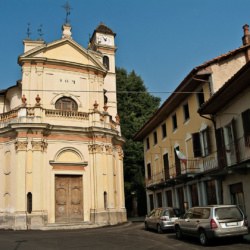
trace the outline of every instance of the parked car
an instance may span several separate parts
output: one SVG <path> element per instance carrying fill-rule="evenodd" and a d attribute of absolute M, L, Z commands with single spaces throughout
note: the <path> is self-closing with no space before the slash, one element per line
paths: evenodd
<path fill-rule="evenodd" d="M 180 209 L 179 208 L 167 207 L 160 207 L 162 208 L 157 208 L 152 210 L 147 216 L 146 214 L 145 223 L 145 227 L 148 231 L 149 228 L 153 229 L 157 229 L 158 233 L 163 233 L 164 230 L 170 229 L 174 229 L 174 221 L 179 218 L 180 218 L 182 214 Z"/>
<path fill-rule="evenodd" d="M 183 218 L 175 221 L 175 230 L 177 238 L 181 239 L 183 235 L 187 235 L 199 237 L 200 245 L 207 245 L 209 241 L 213 238 L 228 237 L 242 237 L 248 233 L 248 223 L 247 219 L 244 215 L 240 208 L 235 205 L 213 205 L 209 206 L 199 207 L 194 207 L 187 211 Z"/>

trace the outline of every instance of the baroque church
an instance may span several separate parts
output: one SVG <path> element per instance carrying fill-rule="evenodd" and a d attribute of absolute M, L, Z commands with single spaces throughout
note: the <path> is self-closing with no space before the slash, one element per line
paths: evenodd
<path fill-rule="evenodd" d="M 0 167 L 0 228 L 17 230 L 54 228 L 64 225 L 81 225 L 92 224 L 107 225 L 120 223 L 127 220 L 124 197 L 123 164 L 123 152 L 122 148 L 125 143 L 125 139 L 121 134 L 119 119 L 117 111 L 115 62 L 115 55 L 116 51 L 114 31 L 102 23 L 94 31 L 87 50 L 71 38 L 71 26 L 66 22 L 62 28 L 62 38 L 46 44 L 42 39 L 32 40 L 28 38 L 23 41 L 24 47 L 24 53 L 17 58 L 22 71 L 22 79 L 17 81 L 16 85 L 10 87 L 0 92 L 0 152 L 1 156 Z"/>

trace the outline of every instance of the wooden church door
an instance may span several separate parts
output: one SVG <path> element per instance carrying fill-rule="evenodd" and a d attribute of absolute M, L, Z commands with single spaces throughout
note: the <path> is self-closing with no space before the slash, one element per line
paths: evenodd
<path fill-rule="evenodd" d="M 58 222 L 66 222 L 83 221 L 83 217 L 82 186 L 82 176 L 74 176 L 60 175 L 56 175 L 55 178 L 55 221 Z"/>

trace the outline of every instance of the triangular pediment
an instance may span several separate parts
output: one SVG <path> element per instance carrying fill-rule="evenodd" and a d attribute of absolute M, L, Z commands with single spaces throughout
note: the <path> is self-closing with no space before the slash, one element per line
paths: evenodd
<path fill-rule="evenodd" d="M 74 63 L 78 64 L 87 65 L 99 68 L 101 71 L 106 70 L 105 68 L 99 60 L 91 53 L 80 45 L 74 41 L 70 39 L 66 38 L 64 38 L 48 44 L 37 47 L 29 51 L 28 51 L 20 56 L 19 59 L 26 58 L 31 58 L 35 59 L 37 58 L 41 59 L 43 58 L 47 60 L 54 60 L 63 62 Z"/>

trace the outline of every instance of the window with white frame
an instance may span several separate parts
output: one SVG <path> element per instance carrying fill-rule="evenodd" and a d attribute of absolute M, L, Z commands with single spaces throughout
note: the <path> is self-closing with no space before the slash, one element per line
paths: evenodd
<path fill-rule="evenodd" d="M 207 126 L 207 128 L 198 133 L 196 133 L 192 134 L 193 147 L 194 157 L 199 157 L 203 156 L 203 157 L 207 156 L 211 154 L 211 148 L 210 139 L 209 126 Z"/>
<path fill-rule="evenodd" d="M 162 124 L 161 128 L 162 132 L 162 139 L 165 139 L 167 136 L 166 123 Z"/>
<path fill-rule="evenodd" d="M 199 90 L 201 91 L 198 91 L 197 95 L 196 93 L 197 100 L 198 108 L 202 106 L 202 105 L 205 101 L 203 89 Z"/>
<path fill-rule="evenodd" d="M 185 123 L 188 119 L 189 121 L 190 116 L 189 113 L 189 109 L 188 104 L 187 102 L 184 106 L 183 104 L 183 109 L 184 121 Z"/>
<path fill-rule="evenodd" d="M 155 130 L 153 133 L 153 137 L 154 145 L 158 144 L 157 143 L 157 132 Z"/>
<path fill-rule="evenodd" d="M 174 132 L 177 128 L 177 118 L 175 113 L 173 116 L 172 114 L 172 122 L 173 130 Z"/>

